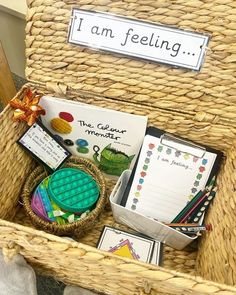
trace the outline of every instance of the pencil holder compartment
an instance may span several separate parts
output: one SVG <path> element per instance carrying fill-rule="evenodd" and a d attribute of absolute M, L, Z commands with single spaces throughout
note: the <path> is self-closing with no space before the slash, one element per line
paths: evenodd
<path fill-rule="evenodd" d="M 63 224 L 59 224 L 56 222 L 50 222 L 43 219 L 36 214 L 32 209 L 31 203 L 32 195 L 38 185 L 48 176 L 46 171 L 40 166 L 34 169 L 27 178 L 22 191 L 22 198 L 23 206 L 27 214 L 30 218 L 33 224 L 37 227 L 51 233 L 58 235 L 76 235 L 77 237 L 82 236 L 90 229 L 94 226 L 98 217 L 103 210 L 106 202 L 106 195 L 105 191 L 106 189 L 105 180 L 103 175 L 97 167 L 89 160 L 83 158 L 71 157 L 66 163 L 62 169 L 57 170 L 57 172 L 53 175 L 56 179 L 58 174 L 66 173 L 63 168 L 67 168 L 71 168 L 72 171 L 79 171 L 85 175 L 89 178 L 91 178 L 92 182 L 96 187 L 97 191 L 99 191 L 99 195 L 94 208 L 84 217 L 78 220 L 71 223 Z M 69 208 L 67 203 L 67 209 Z M 75 208 L 75 210 L 79 208 Z M 52 187 L 53 189 L 53 182 Z"/>
<path fill-rule="evenodd" d="M 180 250 L 187 246 L 190 243 L 198 237 L 196 235 L 191 237 L 179 232 L 172 228 L 160 222 L 128 209 L 120 205 L 127 185 L 131 174 L 131 170 L 125 170 L 120 177 L 117 182 L 109 198 L 113 214 L 114 219 L 118 222 L 126 225 L 132 228 L 138 232 L 140 232 L 154 239 L 164 243 L 169 246 L 175 249 Z"/>

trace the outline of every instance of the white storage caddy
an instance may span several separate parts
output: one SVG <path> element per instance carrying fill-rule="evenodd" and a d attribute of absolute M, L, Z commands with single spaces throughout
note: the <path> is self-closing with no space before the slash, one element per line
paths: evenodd
<path fill-rule="evenodd" d="M 120 205 L 129 179 L 131 174 L 131 170 L 125 170 L 121 175 L 116 184 L 110 196 L 110 202 L 114 218 L 118 223 L 124 224 L 135 230 L 148 236 L 160 242 L 162 242 L 175 249 L 180 250 L 187 246 L 191 242 L 197 238 L 198 236 L 190 237 L 162 223 L 135 212 L 124 207 Z"/>

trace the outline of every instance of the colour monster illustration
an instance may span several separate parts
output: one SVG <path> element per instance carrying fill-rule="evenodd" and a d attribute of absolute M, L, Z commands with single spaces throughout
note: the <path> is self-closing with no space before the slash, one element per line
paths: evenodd
<path fill-rule="evenodd" d="M 123 171 L 129 168 L 132 161 L 135 155 L 129 156 L 122 152 L 111 147 L 111 144 L 109 144 L 101 151 L 100 158 L 100 162 L 98 158 L 100 149 L 97 145 L 94 145 L 93 149 L 95 153 L 94 152 L 93 158 L 95 162 L 102 171 L 108 174 L 113 175 L 120 176 Z"/>

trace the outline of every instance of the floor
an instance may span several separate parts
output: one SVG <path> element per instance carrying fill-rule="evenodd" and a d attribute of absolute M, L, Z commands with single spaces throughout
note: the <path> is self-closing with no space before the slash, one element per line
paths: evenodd
<path fill-rule="evenodd" d="M 52 278 L 42 276 L 38 276 L 37 274 L 37 285 L 38 295 L 62 295 L 64 290 L 65 286 L 63 283 L 56 281 Z"/>

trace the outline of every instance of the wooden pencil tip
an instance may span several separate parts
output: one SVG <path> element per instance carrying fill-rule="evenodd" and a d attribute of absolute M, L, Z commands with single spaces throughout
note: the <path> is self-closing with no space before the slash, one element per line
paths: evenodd
<path fill-rule="evenodd" d="M 206 224 L 206 226 L 205 224 L 206 230 L 211 231 L 212 229 L 212 224 L 208 223 L 210 224 Z"/>

